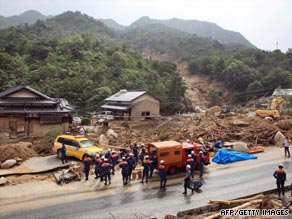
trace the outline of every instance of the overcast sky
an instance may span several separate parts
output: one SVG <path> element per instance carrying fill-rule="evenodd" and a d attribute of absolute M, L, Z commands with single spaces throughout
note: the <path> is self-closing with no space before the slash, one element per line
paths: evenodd
<path fill-rule="evenodd" d="M 236 31 L 241 33 L 253 44 L 259 48 L 265 50 L 275 50 L 277 47 L 285 53 L 288 48 L 292 48 L 292 0 L 0 0 L 0 15 L 7 16 L 18 15 L 28 10 L 36 10 L 45 15 L 57 15 L 69 10 L 72 11 L 79 11 L 95 18 L 111 18 L 123 25 L 128 25 L 143 16 L 148 16 L 152 18 L 163 19 L 177 18 L 195 20 L 207 21 L 215 23 L 225 29 Z"/>

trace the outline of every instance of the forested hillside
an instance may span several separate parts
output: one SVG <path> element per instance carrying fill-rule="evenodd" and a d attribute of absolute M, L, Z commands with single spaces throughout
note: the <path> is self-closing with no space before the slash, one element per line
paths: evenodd
<path fill-rule="evenodd" d="M 155 61 L 148 57 L 144 59 L 141 55 L 145 50 L 160 54 L 171 54 L 177 61 L 182 60 L 189 63 L 189 70 L 194 74 L 207 75 L 210 81 L 220 81 L 230 92 L 233 101 L 243 104 L 248 100 L 271 94 L 276 87 L 292 88 L 292 49 L 285 54 L 278 50 L 270 52 L 245 47 L 238 45 L 224 45 L 209 38 L 203 38 L 157 23 L 137 26 L 121 32 L 108 28 L 100 21 L 79 12 L 68 12 L 45 21 L 39 21 L 34 25 L 27 25 L 0 30 L 0 87 L 1 91 L 21 83 L 25 83 L 52 97 L 64 97 L 80 109 L 89 109 L 98 105 L 104 98 L 121 89 L 147 89 L 162 100 L 162 112 L 171 113 L 185 109 L 184 93 L 185 89 L 182 79 L 176 72 L 176 65 L 172 63 Z M 220 88 L 209 91 L 210 105 L 219 103 L 222 92 Z"/>
<path fill-rule="evenodd" d="M 181 103 L 184 93 L 184 87 L 181 78 L 175 73 L 176 67 L 173 63 L 144 60 L 137 52 L 125 45 L 120 47 L 117 43 L 109 43 L 108 39 L 113 37 L 114 33 L 102 24 L 85 15 L 78 13 L 68 12 L 44 22 L 40 21 L 31 26 L 13 27 L 0 31 L 0 87 L 2 91 L 10 87 L 25 83 L 51 97 L 64 97 L 79 109 L 95 110 L 98 103 L 113 93 L 121 89 L 147 89 L 162 100 L 162 112 L 172 113 L 184 107 Z"/>
<path fill-rule="evenodd" d="M 191 34 L 194 34 L 200 37 L 211 38 L 209 39 L 215 40 L 221 43 L 230 45 L 235 44 L 240 45 L 251 48 L 255 48 L 255 46 L 250 43 L 244 36 L 237 32 L 226 30 L 213 23 L 204 21 L 192 20 L 187 20 L 179 19 L 175 18 L 167 20 L 152 19 L 146 16 L 134 22 L 128 27 L 130 28 L 143 27 L 152 24 L 161 24 L 168 27 Z"/>
<path fill-rule="evenodd" d="M 8 17 L 0 16 L 0 29 L 4 29 L 13 26 L 23 25 L 28 24 L 32 24 L 36 23 L 37 20 L 45 20 L 50 18 L 53 16 L 47 16 L 43 15 L 37 11 L 33 10 L 29 10 L 19 15 L 10 16 Z"/>

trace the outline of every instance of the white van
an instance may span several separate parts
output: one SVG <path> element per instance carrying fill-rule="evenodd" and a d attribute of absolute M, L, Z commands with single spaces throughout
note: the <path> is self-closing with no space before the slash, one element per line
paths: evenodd
<path fill-rule="evenodd" d="M 114 120 L 114 116 L 112 111 L 99 111 L 101 112 L 97 112 L 97 118 L 99 119 Z"/>

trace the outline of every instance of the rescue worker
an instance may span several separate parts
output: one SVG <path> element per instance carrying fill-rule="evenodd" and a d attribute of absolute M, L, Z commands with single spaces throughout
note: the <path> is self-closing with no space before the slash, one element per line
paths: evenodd
<path fill-rule="evenodd" d="M 105 154 L 104 157 L 109 161 L 110 161 L 112 157 L 111 150 L 110 148 Z"/>
<path fill-rule="evenodd" d="M 142 162 L 144 158 L 146 154 L 146 152 L 145 145 L 143 144 L 141 144 L 140 155 L 140 156 Z"/>
<path fill-rule="evenodd" d="M 66 161 L 67 164 L 68 160 L 67 162 L 66 150 L 66 147 L 64 143 L 62 143 L 61 152 L 61 157 L 62 163 L 63 165 Z"/>
<path fill-rule="evenodd" d="M 141 183 L 144 183 L 144 177 L 146 181 L 146 183 L 148 183 L 149 171 L 150 171 L 151 161 L 149 160 L 149 156 L 147 155 L 146 154 L 145 158 L 142 163 L 143 169 L 143 173 Z"/>
<path fill-rule="evenodd" d="M 112 153 L 111 157 L 111 161 L 112 175 L 115 175 L 115 167 L 118 161 L 119 157 L 116 153 L 117 152 L 113 150 Z"/>
<path fill-rule="evenodd" d="M 200 151 L 199 154 L 199 169 L 200 173 L 199 176 L 201 179 L 203 176 L 204 171 L 205 159 L 203 153 L 203 151 Z"/>
<path fill-rule="evenodd" d="M 89 155 L 87 154 L 85 154 L 85 157 L 83 161 L 84 165 L 85 180 L 88 180 L 89 172 L 90 171 L 91 159 Z"/>
<path fill-rule="evenodd" d="M 121 169 L 122 177 L 123 181 L 123 185 L 127 185 L 128 183 L 128 169 L 129 167 L 128 162 L 127 162 L 125 157 L 123 157 L 122 160 L 119 165 Z"/>
<path fill-rule="evenodd" d="M 196 170 L 197 162 L 197 156 L 192 149 L 191 154 L 194 161 L 194 172 Z"/>
<path fill-rule="evenodd" d="M 217 151 L 222 147 L 222 141 L 223 140 L 219 139 L 215 142 L 214 146 L 214 150 Z"/>
<path fill-rule="evenodd" d="M 111 177 L 110 168 L 110 164 L 108 160 L 109 159 L 104 158 L 104 163 L 102 165 L 102 171 L 104 178 L 104 182 L 105 180 L 104 186 L 105 184 L 106 186 L 108 181 L 110 185 L 111 183 Z"/>
<path fill-rule="evenodd" d="M 136 161 L 135 163 L 135 158 L 132 156 L 135 156 L 131 153 L 130 152 L 128 159 L 127 157 L 128 169 L 128 177 L 130 181 L 131 179 L 133 169 L 135 169 Z"/>
<path fill-rule="evenodd" d="M 100 182 L 103 182 L 104 177 L 103 168 L 102 170 L 102 165 L 104 162 L 105 157 L 103 155 L 101 158 L 101 162 L 99 163 L 98 168 L 100 176 Z"/>
<path fill-rule="evenodd" d="M 193 187 L 191 185 L 191 180 L 192 174 L 191 176 L 191 172 L 190 168 L 191 169 L 190 165 L 187 165 L 186 168 L 186 174 L 184 178 L 184 192 L 181 194 L 187 194 L 187 188 L 188 188 L 192 190 L 192 195 L 193 193 Z"/>
<path fill-rule="evenodd" d="M 160 163 L 159 167 L 158 167 L 160 179 L 160 190 L 166 190 L 167 175 L 167 171 L 165 165 L 164 166 L 165 162 L 164 160 L 161 160 Z"/>
<path fill-rule="evenodd" d="M 151 152 L 151 156 L 150 159 L 151 163 L 150 168 L 150 177 L 151 179 L 155 168 L 156 167 L 158 162 L 157 158 L 155 154 L 155 150 L 154 152 Z"/>
<path fill-rule="evenodd" d="M 192 154 L 188 154 L 188 157 L 186 161 L 186 165 L 189 165 L 190 167 L 190 169 L 192 177 L 193 179 L 194 173 L 194 159 L 192 158 Z"/>
<path fill-rule="evenodd" d="M 279 197 L 281 196 L 281 192 L 284 197 L 284 184 L 286 180 L 286 173 L 283 169 L 283 165 L 279 163 L 278 168 L 274 173 L 274 175 L 273 173 L 274 178 L 276 178 L 277 190 Z"/>
<path fill-rule="evenodd" d="M 99 154 L 97 154 L 95 158 L 95 175 L 96 175 L 95 179 L 99 179 L 97 178 L 101 177 L 99 165 L 102 161 Z"/>
<path fill-rule="evenodd" d="M 131 147 L 135 160 L 136 164 L 138 161 L 138 155 L 139 149 L 136 143 Z"/>

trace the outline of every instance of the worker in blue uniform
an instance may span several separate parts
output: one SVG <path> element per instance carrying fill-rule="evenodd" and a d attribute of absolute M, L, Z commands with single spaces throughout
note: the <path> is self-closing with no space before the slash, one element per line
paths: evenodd
<path fill-rule="evenodd" d="M 128 162 L 127 162 L 125 157 L 123 157 L 122 160 L 119 165 L 121 169 L 123 184 L 123 185 L 127 185 L 128 183 Z"/>
<path fill-rule="evenodd" d="M 90 171 L 91 159 L 89 155 L 87 154 L 86 153 L 83 161 L 84 165 L 85 180 L 88 180 L 89 172 Z"/>
<path fill-rule="evenodd" d="M 104 162 L 102 165 L 102 172 L 104 177 L 104 181 L 105 181 L 104 185 L 108 185 L 107 184 L 108 181 L 110 185 L 111 183 L 111 171 L 110 173 L 111 168 L 110 164 L 108 160 L 108 158 L 107 160 L 105 157 Z"/>
<path fill-rule="evenodd" d="M 143 173 L 141 183 L 144 183 L 144 178 L 146 181 L 147 184 L 148 182 L 149 174 L 151 163 L 150 159 L 149 161 L 149 156 L 147 155 L 146 154 L 145 158 L 142 163 L 143 169 Z"/>

